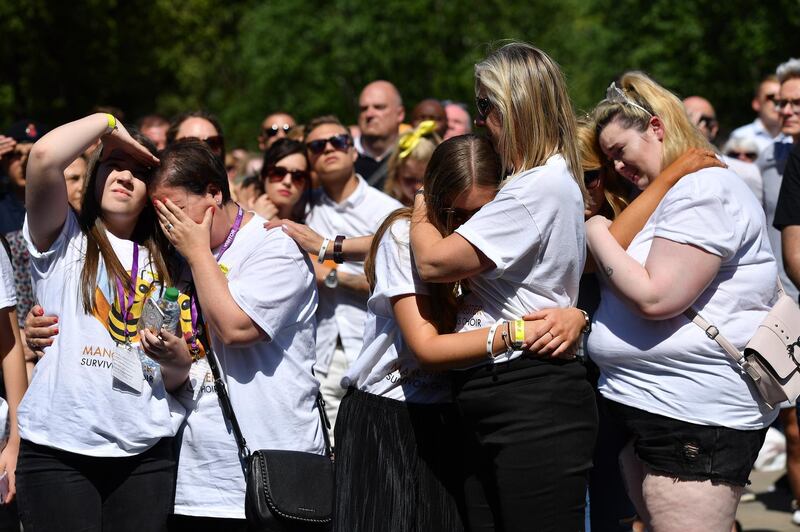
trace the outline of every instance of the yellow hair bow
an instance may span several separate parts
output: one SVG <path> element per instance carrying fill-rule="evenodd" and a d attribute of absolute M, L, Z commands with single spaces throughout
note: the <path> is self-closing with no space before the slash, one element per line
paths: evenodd
<path fill-rule="evenodd" d="M 400 150 L 398 157 L 403 159 L 410 155 L 423 137 L 430 135 L 436 131 L 436 123 L 430 119 L 419 123 L 415 129 L 401 136 L 398 142 L 398 147 Z"/>

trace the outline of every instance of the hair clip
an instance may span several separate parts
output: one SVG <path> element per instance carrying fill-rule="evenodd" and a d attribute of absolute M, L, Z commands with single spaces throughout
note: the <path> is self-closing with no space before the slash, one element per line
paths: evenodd
<path fill-rule="evenodd" d="M 415 129 L 403 135 L 398 142 L 398 148 L 401 150 L 398 155 L 399 159 L 404 159 L 414 150 L 424 136 L 432 135 L 436 128 L 436 123 L 430 119 L 419 123 Z"/>
<path fill-rule="evenodd" d="M 653 113 L 649 111 L 642 106 L 638 104 L 626 95 L 624 91 L 617 87 L 615 82 L 612 81 L 607 90 L 605 100 L 612 103 L 626 104 L 641 110 L 649 116 L 653 117 Z"/>

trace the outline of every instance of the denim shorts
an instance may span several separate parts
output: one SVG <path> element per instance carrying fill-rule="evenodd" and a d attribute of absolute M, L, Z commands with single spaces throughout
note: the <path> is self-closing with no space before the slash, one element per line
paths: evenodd
<path fill-rule="evenodd" d="M 640 460 L 655 471 L 664 473 L 682 480 L 687 480 L 720 482 L 738 486 L 749 485 L 749 475 L 765 438 L 767 428 L 756 430 L 741 430 L 724 427 L 693 424 L 621 404 L 604 398 L 600 408 L 605 408 L 619 430 L 625 431 L 633 441 L 635 453 Z"/>

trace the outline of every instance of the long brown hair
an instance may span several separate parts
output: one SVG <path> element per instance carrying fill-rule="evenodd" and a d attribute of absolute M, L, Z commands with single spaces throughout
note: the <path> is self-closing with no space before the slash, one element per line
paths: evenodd
<path fill-rule="evenodd" d="M 86 237 L 86 251 L 81 276 L 80 290 L 84 312 L 91 315 L 95 306 L 95 290 L 97 286 L 97 273 L 101 257 L 111 282 L 118 280 L 127 286 L 131 283 L 131 277 L 119 260 L 106 234 L 105 226 L 102 219 L 101 200 L 95 190 L 103 148 L 102 144 L 92 155 L 89 161 L 82 197 L 81 211 L 78 217 L 78 222 L 82 232 Z M 139 216 L 130 240 L 145 247 L 148 251 L 151 263 L 154 265 L 162 286 L 167 286 L 171 281 L 161 250 L 167 249 L 169 244 L 157 228 L 157 218 L 152 204 L 148 201 Z M 152 153 L 156 155 L 157 149 L 148 139 L 136 131 L 131 129 L 130 135 Z M 149 170 L 143 173 L 139 172 L 136 177 L 147 183 L 152 178 L 153 172 Z"/>
<path fill-rule="evenodd" d="M 444 237 L 452 233 L 454 228 L 448 226 L 447 210 L 459 195 L 474 185 L 496 188 L 500 185 L 502 164 L 500 158 L 486 138 L 471 134 L 467 134 L 449 139 L 441 143 L 434 152 L 427 166 L 424 178 L 424 191 L 427 207 L 427 217 Z M 428 283 L 431 307 L 431 315 L 436 317 L 435 325 L 440 334 L 454 332 L 458 307 L 456 289 L 457 283 Z M 375 258 L 380 241 L 388 229 L 398 220 L 411 217 L 412 208 L 401 208 L 391 213 L 383 222 L 374 236 L 368 257 L 365 264 L 365 274 L 372 290 L 375 285 Z"/>

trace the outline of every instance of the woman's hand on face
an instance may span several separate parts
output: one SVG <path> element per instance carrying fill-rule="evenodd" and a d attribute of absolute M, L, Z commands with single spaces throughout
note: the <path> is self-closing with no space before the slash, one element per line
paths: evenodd
<path fill-rule="evenodd" d="M 538 356 L 547 356 L 551 358 L 557 358 L 570 359 L 574 358 L 577 348 L 577 344 L 586 325 L 584 314 L 577 308 L 572 307 L 568 308 L 552 308 L 539 311 L 523 316 L 526 321 L 526 332 L 525 347 Z M 531 329 L 534 334 L 529 337 L 527 325 L 529 321 L 536 325 Z"/>
<path fill-rule="evenodd" d="M 210 206 L 206 211 L 201 223 L 196 223 L 181 209 L 168 199 L 163 203 L 158 200 L 154 200 L 159 223 L 164 234 L 180 254 L 188 261 L 197 254 L 210 252 L 210 235 L 214 212 L 214 207 Z"/>
<path fill-rule="evenodd" d="M 117 127 L 109 133 L 102 136 L 101 139 L 103 143 L 103 151 L 102 160 L 107 159 L 115 149 L 121 150 L 127 154 L 136 162 L 147 167 L 156 166 L 161 162 L 147 148 L 134 139 L 120 121 L 117 121 Z"/>
<path fill-rule="evenodd" d="M 728 166 L 718 158 L 714 151 L 708 149 L 694 148 L 690 148 L 674 161 L 660 173 L 654 181 L 661 181 L 671 186 L 679 181 L 682 177 L 705 168 L 716 167 L 726 168 Z"/>
<path fill-rule="evenodd" d="M 58 320 L 58 316 L 46 316 L 42 307 L 38 305 L 34 305 L 25 318 L 24 328 L 24 332 L 27 348 L 38 358 L 44 357 L 44 349 L 52 344 L 59 331 L 57 326 Z"/>
<path fill-rule="evenodd" d="M 287 219 L 278 219 L 276 218 L 263 225 L 267 229 L 271 229 L 279 227 L 289 236 L 296 241 L 298 245 L 308 253 L 316 256 L 319 252 L 323 242 L 323 237 L 307 226 Z M 332 251 L 333 247 L 332 242 L 329 246 Z"/>
<path fill-rule="evenodd" d="M 265 193 L 261 195 L 249 202 L 249 210 L 252 210 L 267 220 L 271 220 L 276 217 L 278 213 L 278 209 Z"/>
<path fill-rule="evenodd" d="M 140 332 L 140 340 L 141 346 L 145 354 L 161 365 L 168 367 L 179 368 L 187 368 L 191 365 L 192 361 L 188 346 L 185 340 L 165 330 L 161 330 L 157 336 L 147 329 Z"/>

